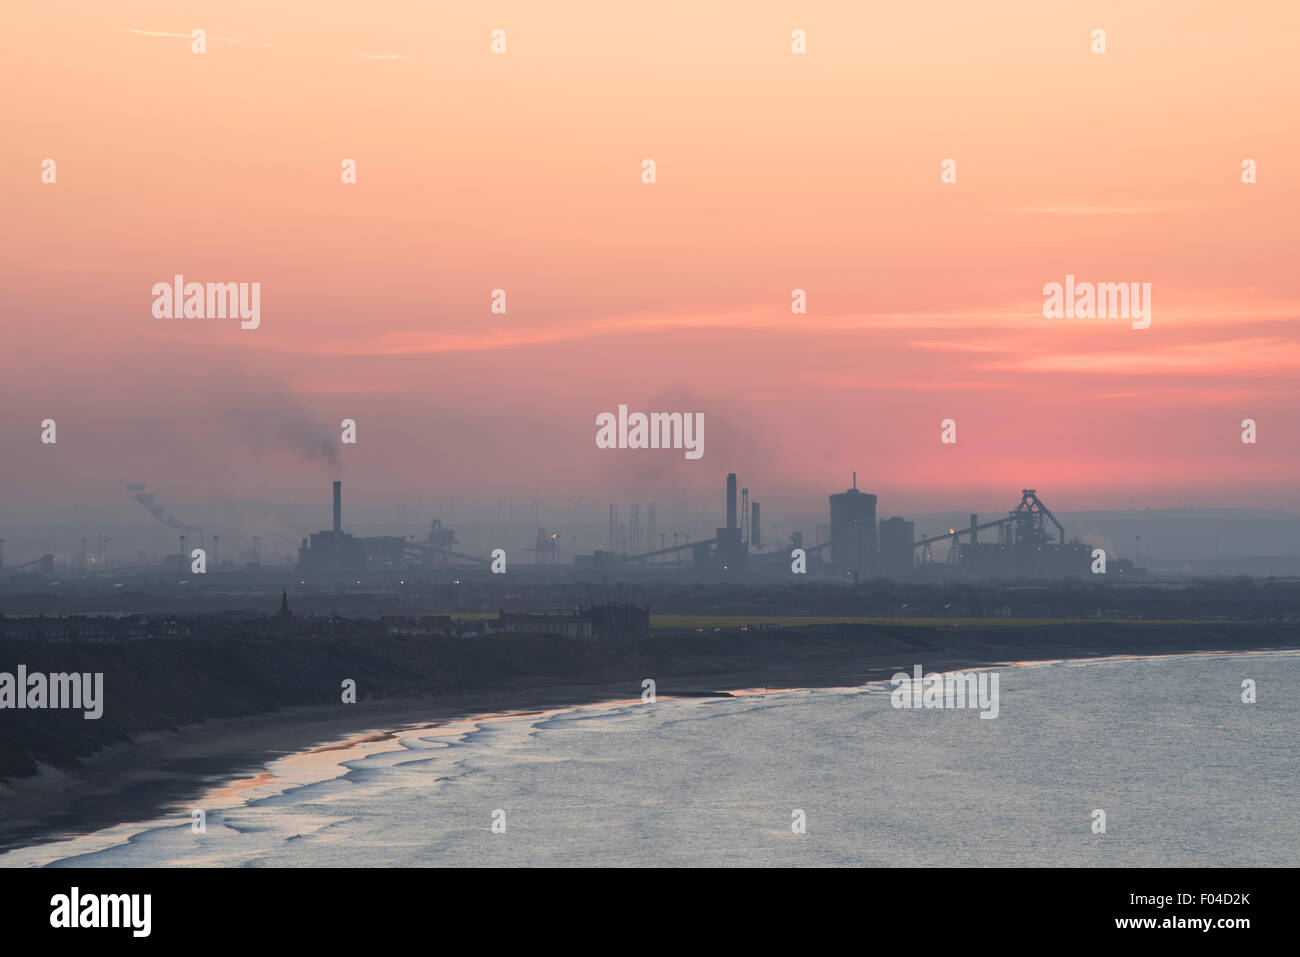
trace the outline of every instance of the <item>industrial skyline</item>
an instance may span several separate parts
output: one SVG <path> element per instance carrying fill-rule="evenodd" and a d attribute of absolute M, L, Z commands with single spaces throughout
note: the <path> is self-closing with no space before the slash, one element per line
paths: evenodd
<path fill-rule="evenodd" d="M 494 553 L 531 566 L 561 566 L 604 575 L 615 569 L 640 567 L 644 571 L 746 574 L 752 571 L 769 576 L 797 556 L 804 573 L 852 580 L 904 576 L 928 569 L 1001 577 L 1019 575 L 1054 577 L 1083 574 L 1099 549 L 1125 574 L 1144 564 L 1140 541 L 1128 555 L 1097 532 L 1067 538 L 1064 526 L 1032 489 L 1023 489 L 1016 508 L 992 514 L 969 513 L 969 523 L 917 533 L 917 516 L 878 513 L 878 496 L 858 488 L 858 473 L 853 471 L 851 488 L 826 496 L 828 522 L 814 521 L 810 531 L 784 519 L 773 520 L 764 532 L 762 503 L 733 471 L 725 476 L 718 525 L 708 529 L 709 499 L 699 499 L 700 514 L 688 516 L 684 495 L 675 516 L 670 510 L 660 530 L 658 502 L 609 503 L 605 537 L 592 543 L 590 523 L 582 522 L 577 501 L 563 523 L 543 524 L 541 502 L 521 507 L 518 521 L 511 503 L 504 523 L 455 527 L 456 507 L 424 524 L 421 510 L 402 511 L 399 533 L 354 534 L 344 515 L 342 479 L 332 481 L 331 527 L 301 535 L 295 548 L 283 548 L 287 528 L 279 526 L 276 542 L 264 550 L 261 534 L 221 551 L 219 534 L 182 520 L 139 482 L 126 487 L 155 521 L 178 532 L 178 548 L 172 553 L 111 557 L 109 536 L 80 539 L 80 549 L 71 555 L 48 552 L 5 564 L 6 538 L 0 534 L 0 573 L 38 572 L 50 576 L 58 567 L 82 573 L 154 566 L 182 573 L 200 548 L 213 571 L 291 565 L 304 574 L 395 574 L 448 567 L 486 567 Z M 520 528 L 537 527 L 531 543 L 520 542 Z"/>
<path fill-rule="evenodd" d="M 0 567 L 13 570 L 100 569 L 159 565 L 169 554 L 179 563 L 180 547 L 204 547 L 212 568 L 297 564 L 305 546 L 319 546 L 304 567 L 332 567 L 330 535 L 339 531 L 352 549 L 362 537 L 386 567 L 397 567 L 412 548 L 458 553 L 465 563 L 484 563 L 491 548 L 504 548 L 515 564 L 572 566 L 617 556 L 656 553 L 649 562 L 695 563 L 687 547 L 704 542 L 715 552 L 721 539 L 731 567 L 744 568 L 750 554 L 768 555 L 800 546 L 813 551 L 815 562 L 858 569 L 859 574 L 898 575 L 917 562 L 949 563 L 953 539 L 968 547 L 972 507 L 980 525 L 976 538 L 980 548 L 1000 542 L 1008 511 L 1021 493 L 1020 483 L 963 507 L 906 509 L 890 490 L 865 491 L 858 472 L 850 472 L 842 488 L 790 502 L 774 497 L 760 472 L 743 480 L 718 477 L 710 495 L 670 486 L 636 501 L 625 488 L 606 500 L 511 498 L 490 505 L 431 495 L 386 505 L 355 501 L 371 490 L 363 482 L 353 483 L 345 520 L 340 501 L 334 514 L 306 493 L 283 503 L 176 503 L 168 489 L 129 482 L 126 496 L 111 505 L 0 511 Z M 1105 549 L 1109 556 L 1143 564 L 1152 557 L 1167 572 L 1287 574 L 1300 536 L 1300 514 L 1254 508 L 1153 510 L 1141 507 L 1094 512 L 1063 509 L 1054 490 L 1042 494 L 1070 527 L 1070 535 Z M 728 485 L 734 485 L 735 506 L 727 507 Z M 836 538 L 844 561 L 834 561 Z M 851 557 L 855 550 L 869 557 L 862 562 Z"/>

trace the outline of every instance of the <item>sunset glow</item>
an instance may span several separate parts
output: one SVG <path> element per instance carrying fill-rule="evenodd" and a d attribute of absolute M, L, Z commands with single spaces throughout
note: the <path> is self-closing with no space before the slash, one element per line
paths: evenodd
<path fill-rule="evenodd" d="M 1177 17 L 1148 4 L 1004 2 L 1004 17 L 964 4 L 721 4 L 460 6 L 392 3 L 358 23 L 355 3 L 229 4 L 203 11 L 159 1 L 28 5 L 11 11 L 0 68 L 6 90 L 0 307 L 5 315 L 4 483 L 11 505 L 123 500 L 123 482 L 145 479 L 177 500 L 308 499 L 337 471 L 358 500 L 387 501 L 441 493 L 487 502 L 506 497 L 710 492 L 730 470 L 748 475 L 774 508 L 819 501 L 856 471 L 886 509 L 1005 507 L 1026 484 L 1076 508 L 1190 503 L 1293 507 L 1300 425 L 1295 419 L 1300 307 L 1296 4 L 1269 2 L 1231 16 L 1206 3 L 1180 3 Z M 709 432 L 707 455 L 604 456 L 593 442 L 596 414 L 619 406 L 702 410 Z M 1143 331 L 1120 319 L 1043 319 L 1043 286 L 1067 275 L 1153 284 L 1153 323 Z M 199 281 L 260 281 L 262 325 L 152 317 L 150 287 L 178 272 Z M 287 430 L 334 438 L 343 417 L 358 421 L 360 440 L 333 467 L 280 440 Z M 39 448 L 38 423 L 58 419 L 58 447 Z M 489 31 L 506 27 L 509 56 L 489 55 Z M 794 26 L 808 31 L 808 56 L 789 55 Z M 940 445 L 939 423 L 959 421 L 960 443 Z M 1089 52 L 1090 30 L 1108 31 L 1106 56 Z M 808 314 L 790 314 L 791 290 L 807 290 Z M 1259 444 L 1242 445 L 1240 422 L 1259 422 Z M 495 288 L 508 291 L 508 314 L 489 313 Z M 343 159 L 356 159 L 357 185 L 339 183 Z M 42 159 L 57 160 L 57 184 L 41 183 Z M 207 30 L 207 53 L 190 52 L 193 28 Z M 1242 184 L 1242 159 L 1258 163 L 1258 183 Z M 653 187 L 639 181 L 645 157 L 658 165 Z M 944 159 L 956 160 L 957 183 L 940 183 Z"/>

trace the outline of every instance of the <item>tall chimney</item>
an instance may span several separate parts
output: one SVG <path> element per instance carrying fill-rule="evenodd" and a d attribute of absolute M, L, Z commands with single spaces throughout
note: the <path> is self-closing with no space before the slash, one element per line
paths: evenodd
<path fill-rule="evenodd" d="M 336 535 L 341 533 L 342 529 L 341 522 L 341 481 L 333 481 L 333 530 Z"/>
<path fill-rule="evenodd" d="M 737 529 L 737 478 L 736 473 L 728 473 L 726 485 L 726 528 L 731 529 Z"/>
<path fill-rule="evenodd" d="M 755 550 L 762 548 L 762 542 L 760 528 L 760 506 L 758 502 L 751 502 L 752 513 L 751 528 L 751 544 Z"/>

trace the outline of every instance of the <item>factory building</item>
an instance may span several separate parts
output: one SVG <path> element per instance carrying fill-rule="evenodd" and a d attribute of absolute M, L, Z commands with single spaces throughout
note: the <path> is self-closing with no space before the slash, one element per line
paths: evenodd
<path fill-rule="evenodd" d="M 911 571 L 914 563 L 914 524 L 896 516 L 879 522 L 879 570 L 884 574 L 905 574 Z"/>
<path fill-rule="evenodd" d="M 856 487 L 856 472 L 853 472 L 853 488 L 830 496 L 830 527 L 831 563 L 844 573 L 853 572 L 860 577 L 865 577 L 875 572 L 877 567 L 876 495 L 860 492 Z"/>
<path fill-rule="evenodd" d="M 737 473 L 729 473 L 726 482 L 726 527 L 716 529 L 717 557 L 718 565 L 725 571 L 744 571 L 748 566 L 748 547 L 738 523 L 737 488 Z"/>
<path fill-rule="evenodd" d="M 1064 528 L 1054 515 L 1038 497 L 1035 489 L 1022 489 L 1022 501 L 1015 509 L 1008 512 L 1006 520 L 996 520 L 999 538 L 995 544 L 978 542 L 979 523 L 977 514 L 970 515 L 969 543 L 958 546 L 959 561 L 963 567 L 985 576 L 1006 577 L 1033 575 L 1051 577 L 1086 576 L 1090 574 L 1092 546 L 1075 540 L 1066 541 Z M 1049 522 L 1057 531 L 1054 537 L 1049 527 Z"/>
<path fill-rule="evenodd" d="M 971 513 L 969 527 L 948 529 L 948 533 L 915 540 L 914 547 L 922 547 L 921 565 L 933 565 L 929 546 L 946 540 L 950 544 L 947 565 L 984 578 L 1086 576 L 1090 574 L 1092 546 L 1077 540 L 1066 541 L 1064 526 L 1038 497 L 1035 489 L 1022 489 L 1022 500 L 1016 508 L 1007 512 L 1006 517 L 980 523 L 978 514 Z M 995 542 L 980 542 L 979 533 L 995 528 L 999 539 Z M 959 540 L 964 536 L 968 539 L 964 544 Z"/>
<path fill-rule="evenodd" d="M 355 573 L 380 569 L 400 569 L 405 567 L 406 541 L 400 536 L 357 537 L 342 531 L 341 482 L 335 481 L 333 485 L 333 530 L 318 532 L 303 540 L 299 555 L 299 568 L 305 571 L 319 571 L 345 573 Z"/>

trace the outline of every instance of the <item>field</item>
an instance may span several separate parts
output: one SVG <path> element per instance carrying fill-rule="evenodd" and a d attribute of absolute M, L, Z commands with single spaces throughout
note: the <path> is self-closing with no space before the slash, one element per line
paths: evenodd
<path fill-rule="evenodd" d="M 736 615 L 652 614 L 650 621 L 652 629 L 671 630 L 756 627 L 760 625 L 772 625 L 780 628 L 842 624 L 871 624 L 910 625 L 930 627 L 958 626 L 1007 627 L 1049 626 L 1086 621 L 1116 622 L 1112 619 L 963 618 L 949 617 L 871 617 Z M 497 618 L 497 612 L 451 612 L 452 619 L 479 620 Z"/>
<path fill-rule="evenodd" d="M 912 617 L 838 617 L 739 615 L 693 615 L 651 614 L 651 627 L 661 629 L 724 628 L 755 627 L 762 625 L 785 627 L 842 624 L 871 624 L 914 625 L 932 627 L 970 625 L 993 626 L 1037 626 L 1062 624 L 1073 619 L 950 618 Z"/>

